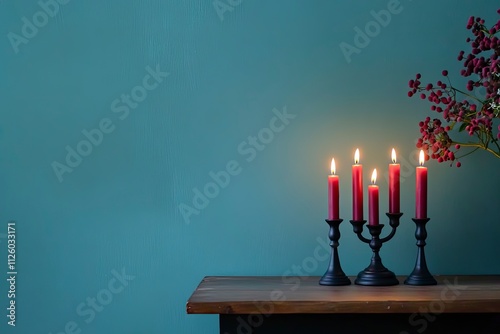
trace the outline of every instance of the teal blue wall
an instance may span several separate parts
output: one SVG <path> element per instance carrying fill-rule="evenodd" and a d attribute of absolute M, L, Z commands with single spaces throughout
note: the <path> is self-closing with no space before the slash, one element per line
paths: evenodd
<path fill-rule="evenodd" d="M 416 251 L 414 236 L 414 142 L 418 136 L 418 121 L 428 115 L 428 103 L 407 97 L 407 81 L 421 71 L 425 80 L 436 81 L 445 67 L 458 79 L 457 52 L 465 47 L 465 24 L 470 15 L 484 16 L 489 23 L 497 20 L 497 1 L 460 1 L 402 0 L 390 22 L 348 61 L 339 47 L 342 42 L 353 44 L 355 26 L 363 27 L 373 19 L 369 11 L 387 9 L 388 0 L 364 1 L 354 6 L 350 0 L 230 1 L 236 5 L 218 16 L 212 0 L 166 1 L 68 1 L 43 25 L 43 14 L 36 35 L 13 48 L 9 33 L 22 35 L 23 16 L 31 20 L 42 9 L 36 1 L 0 1 L 0 134 L 0 267 L 6 276 L 7 246 L 5 236 L 9 219 L 17 221 L 17 327 L 6 325 L 7 287 L 0 285 L 1 331 L 11 333 L 60 333 L 75 326 L 84 333 L 217 333 L 218 321 L 215 315 L 186 315 L 185 302 L 205 275 L 291 275 L 294 267 L 306 262 L 309 275 L 322 275 L 328 263 L 324 257 L 307 260 L 326 237 L 326 182 L 331 156 L 336 156 L 341 183 L 341 215 L 347 222 L 342 225 L 341 258 L 345 272 L 352 276 L 367 265 L 371 251 L 354 237 L 350 227 L 350 167 L 355 148 L 361 148 L 366 186 L 372 167 L 385 172 L 392 146 L 407 161 L 402 186 L 403 220 L 395 238 L 381 249 L 385 265 L 404 276 L 412 270 Z M 460 170 L 429 161 L 429 214 L 428 263 L 433 274 L 500 274 L 500 236 L 498 160 L 482 153 L 464 160 Z M 180 210 L 182 204 L 193 206 L 194 189 L 201 189 L 211 181 L 210 173 L 225 169 L 229 162 L 233 172 L 227 185 L 186 221 Z M 72 161 L 74 168 L 61 170 L 61 180 L 54 171 L 54 162 L 66 165 L 67 146 L 74 150 L 85 137 L 82 131 L 98 128 L 103 121 L 107 131 L 82 161 Z M 259 134 L 284 107 L 294 118 L 278 130 L 262 149 L 251 152 L 248 137 Z M 122 94 L 148 93 L 146 98 L 132 108 L 120 101 Z M 145 78 L 151 90 L 141 89 L 148 67 L 170 73 L 157 79 Z M 381 180 L 381 213 L 387 206 L 387 183 Z M 86 303 L 96 297 L 105 303 L 94 312 Z M 113 278 L 122 270 L 130 277 L 123 283 Z"/>

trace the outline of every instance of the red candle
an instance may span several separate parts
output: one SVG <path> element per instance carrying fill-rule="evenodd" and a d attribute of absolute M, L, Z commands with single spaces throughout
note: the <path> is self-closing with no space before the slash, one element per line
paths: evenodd
<path fill-rule="evenodd" d="M 424 153 L 421 149 L 419 160 L 420 166 L 416 167 L 416 219 L 422 219 L 427 218 L 427 168 L 423 167 L 424 161 Z"/>
<path fill-rule="evenodd" d="M 400 164 L 396 164 L 396 154 L 394 149 L 392 149 L 392 164 L 389 164 L 389 213 L 400 213 Z"/>
<path fill-rule="evenodd" d="M 338 175 L 335 175 L 336 168 L 335 161 L 332 157 L 331 166 L 331 175 L 328 176 L 328 219 L 330 220 L 339 219 L 340 215 L 339 214 L 339 179 Z"/>
<path fill-rule="evenodd" d="M 372 184 L 368 186 L 369 206 L 369 225 L 379 225 L 379 188 L 376 184 L 375 186 L 377 175 L 376 169 L 374 169 L 372 176 Z"/>
<path fill-rule="evenodd" d="M 359 162 L 359 149 L 356 149 L 355 153 L 355 157 L 354 161 L 355 163 L 352 167 L 352 196 L 353 204 L 352 208 L 353 214 L 353 220 L 358 221 L 363 220 L 363 187 L 362 170 L 362 166 Z"/>

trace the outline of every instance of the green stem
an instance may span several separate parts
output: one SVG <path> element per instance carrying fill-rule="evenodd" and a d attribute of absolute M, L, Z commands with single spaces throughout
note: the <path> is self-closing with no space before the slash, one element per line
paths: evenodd
<path fill-rule="evenodd" d="M 464 157 L 473 153 L 479 149 L 481 148 L 477 147 L 475 148 L 471 151 L 461 156 L 455 158 L 459 159 Z"/>
<path fill-rule="evenodd" d="M 452 87 L 450 88 L 466 96 L 470 97 L 470 98 L 475 100 L 483 104 L 486 102 L 481 100 L 478 97 L 474 96 L 462 91 L 461 90 L 454 87 Z"/>
<path fill-rule="evenodd" d="M 496 146 L 498 151 L 500 152 L 500 147 L 497 140 L 493 139 L 492 140 Z"/>
<path fill-rule="evenodd" d="M 463 147 L 474 147 L 480 149 L 482 149 L 494 155 L 495 157 L 500 159 L 500 152 L 497 152 L 493 150 L 490 148 L 484 146 L 484 145 L 476 143 L 466 143 L 456 142 L 454 141 L 451 143 L 456 144 L 457 144 Z"/>
<path fill-rule="evenodd" d="M 491 133 L 488 133 L 488 143 L 490 142 L 494 143 L 496 147 L 498 152 L 500 152 L 500 147 L 498 143 L 498 140 L 495 139 Z"/>

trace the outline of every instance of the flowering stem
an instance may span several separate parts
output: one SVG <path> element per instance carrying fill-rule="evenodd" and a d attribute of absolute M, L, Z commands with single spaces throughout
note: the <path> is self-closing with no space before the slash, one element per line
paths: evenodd
<path fill-rule="evenodd" d="M 489 29 L 485 25 L 485 20 L 478 17 L 470 16 L 466 28 L 474 35 L 465 40 L 472 48 L 471 53 L 467 54 L 461 50 L 457 58 L 465 66 L 460 72 L 461 76 L 468 79 L 465 88 L 459 89 L 452 84 L 447 69 L 441 72 L 443 79 L 437 81 L 435 85 L 431 83 L 422 86 L 421 74 L 417 73 L 414 79 L 408 81 L 409 90 L 407 94 L 410 98 L 418 92 L 421 99 L 427 99 L 432 105 L 430 109 L 438 113 L 442 113 L 441 119 L 428 117 L 418 123 L 421 136 L 416 144 L 417 148 L 424 148 L 430 157 L 439 161 L 453 161 L 471 154 L 479 150 L 485 151 L 500 159 L 500 124 L 496 132 L 497 122 L 500 116 L 500 45 L 498 37 L 500 33 L 500 20 Z M 457 133 L 465 131 L 472 139 L 467 140 L 463 143 L 454 141 L 451 137 L 454 127 Z M 460 146 L 467 147 L 464 151 L 460 151 Z M 479 91 L 477 87 L 481 87 L 486 91 Z M 456 166 L 460 167 L 461 163 L 457 161 Z M 455 143 L 455 148 L 450 146 Z"/>

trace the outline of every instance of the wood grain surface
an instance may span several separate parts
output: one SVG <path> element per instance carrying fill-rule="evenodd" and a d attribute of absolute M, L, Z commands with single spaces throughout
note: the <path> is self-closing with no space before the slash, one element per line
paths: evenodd
<path fill-rule="evenodd" d="M 429 311 L 443 313 L 500 313 L 500 275 L 490 276 L 436 276 L 439 285 L 431 286 L 410 286 L 402 284 L 404 277 L 399 277 L 400 285 L 384 287 L 361 286 L 353 284 L 348 286 L 319 286 L 319 277 L 243 276 L 239 277 L 207 276 L 200 283 L 187 302 L 187 314 L 249 314 L 253 312 L 264 314 L 333 313 L 408 313 Z M 353 282 L 355 277 L 350 277 Z"/>

